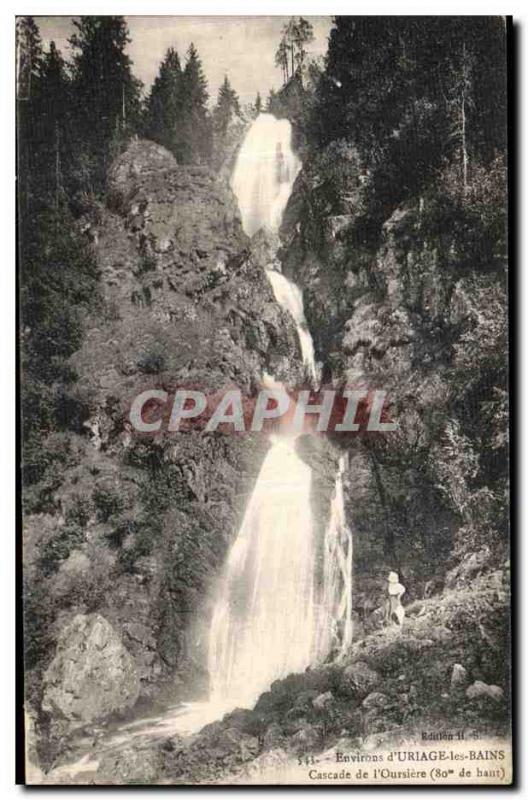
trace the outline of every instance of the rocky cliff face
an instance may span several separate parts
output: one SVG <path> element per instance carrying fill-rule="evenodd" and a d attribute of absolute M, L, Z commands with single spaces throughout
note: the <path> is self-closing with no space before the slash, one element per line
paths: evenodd
<path fill-rule="evenodd" d="M 441 176 L 420 194 L 389 210 L 384 221 L 373 213 L 374 189 L 356 149 L 350 143 L 338 142 L 309 157 L 297 181 L 283 220 L 281 257 L 284 271 L 303 287 L 306 314 L 322 369 L 323 381 L 329 385 L 384 388 L 391 413 L 399 430 L 377 441 L 357 440 L 345 444 L 350 456 L 348 518 L 357 530 L 355 560 L 359 583 L 371 598 L 377 592 L 368 579 L 395 565 L 408 579 L 414 597 L 443 585 L 446 565 L 453 568 L 475 548 L 482 563 L 489 560 L 491 542 L 486 532 L 496 527 L 495 546 L 504 561 L 508 556 L 501 510 L 488 517 L 484 503 L 475 514 L 467 514 L 472 494 L 503 496 L 504 484 L 497 477 L 507 430 L 496 420 L 490 426 L 495 443 L 487 450 L 477 426 L 503 394 L 504 370 L 490 351 L 507 353 L 504 272 L 504 240 L 501 167 L 492 166 L 485 182 L 465 204 L 447 175 Z M 480 457 L 480 464 L 494 463 L 493 469 L 475 467 Z M 457 478 L 449 478 L 450 467 L 459 470 Z M 483 361 L 477 366 L 480 346 Z"/>
<path fill-rule="evenodd" d="M 70 361 L 77 378 L 70 401 L 78 432 L 53 439 L 63 466 L 27 497 L 25 561 L 38 635 L 27 634 L 33 659 L 29 693 L 45 765 L 64 747 L 70 731 L 88 722 L 77 713 L 81 700 L 74 688 L 84 677 L 80 651 L 93 652 L 94 669 L 107 669 L 112 678 L 89 706 L 90 724 L 138 700 L 186 699 L 206 690 L 205 649 L 213 583 L 236 532 L 266 449 L 263 437 L 189 434 L 135 438 L 126 419 L 133 397 L 148 387 L 198 386 L 213 391 L 233 384 L 251 395 L 265 371 L 292 385 L 303 383 L 299 345 L 293 324 L 277 305 L 263 270 L 277 244 L 260 235 L 249 241 L 242 230 L 235 201 L 225 180 L 204 167 L 180 167 L 163 147 L 138 139 L 113 164 L 108 205 L 95 208 L 81 223 L 98 259 L 104 304 L 87 324 L 83 345 Z M 319 533 L 324 530 L 338 453 L 349 454 L 345 485 L 348 520 L 354 532 L 354 647 L 345 662 L 278 683 L 253 712 L 236 713 L 184 744 L 176 740 L 102 760 L 98 779 L 153 780 L 211 779 L 274 752 L 314 752 L 343 733 L 351 737 L 380 731 L 394 710 L 394 725 L 417 725 L 432 706 L 437 714 L 451 715 L 464 696 L 462 712 L 492 725 L 505 718 L 507 677 L 499 663 L 506 644 L 507 566 L 491 523 L 487 539 L 472 526 L 471 502 L 486 508 L 490 496 L 467 481 L 473 458 L 468 442 L 451 423 L 454 389 L 473 351 L 466 346 L 476 328 L 489 350 L 496 346 L 492 304 L 478 315 L 474 297 L 487 299 L 486 277 L 475 277 L 465 232 L 445 224 L 446 209 L 437 189 L 393 209 L 375 234 L 368 227 L 369 185 L 355 148 L 348 146 L 305 163 L 284 217 L 279 255 L 284 271 L 302 287 L 306 313 L 325 385 L 383 387 L 400 429 L 384 441 L 307 439 L 300 443 L 301 456 L 314 468 L 314 512 Z M 406 587 L 410 620 L 407 635 L 397 640 L 381 626 L 384 572 L 396 567 Z M 449 689 L 454 666 L 463 666 L 468 681 L 484 684 L 498 696 L 481 699 Z M 93 645 L 100 633 L 110 644 L 102 656 Z M 452 478 L 440 470 L 447 458 L 457 465 Z M 429 685 L 431 657 L 438 666 L 433 687 Z M 210 772 L 199 765 L 212 752 Z M 479 613 L 478 627 L 470 626 L 471 615 Z M 468 452 L 468 466 L 455 461 Z M 467 548 L 456 549 L 457 535 Z"/>
<path fill-rule="evenodd" d="M 204 167 L 178 167 L 170 153 L 151 142 L 138 140 L 113 164 L 109 206 L 96 208 L 81 223 L 97 257 L 105 301 L 95 317 L 87 322 L 83 346 L 71 359 L 77 378 L 73 397 L 84 421 L 76 434 L 64 434 L 60 440 L 67 464 L 48 484 L 36 488 L 28 501 L 25 553 L 26 569 L 38 622 L 34 669 L 30 674 L 30 695 L 37 708 L 73 719 L 65 699 L 71 686 L 82 679 L 83 665 L 71 659 L 66 675 L 63 659 L 72 647 L 90 648 L 92 626 L 75 623 L 96 613 L 99 624 L 112 633 L 115 668 L 124 665 L 137 676 L 138 686 L 126 698 L 153 697 L 165 684 L 174 698 L 176 672 L 180 683 L 188 678 L 196 691 L 204 687 L 203 657 L 211 586 L 235 533 L 266 449 L 263 437 L 189 434 L 135 440 L 126 417 L 133 397 L 148 387 L 199 386 L 211 392 L 234 384 L 247 394 L 257 389 L 264 371 L 294 383 L 301 378 L 299 346 L 293 325 L 276 303 L 262 267 L 265 244 L 252 253 L 240 223 L 236 203 L 225 181 Z M 122 692 L 118 680 L 92 710 L 94 719 L 119 706 Z"/>

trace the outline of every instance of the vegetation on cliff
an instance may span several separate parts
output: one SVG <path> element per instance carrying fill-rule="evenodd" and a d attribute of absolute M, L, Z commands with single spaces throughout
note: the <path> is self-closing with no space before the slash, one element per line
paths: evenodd
<path fill-rule="evenodd" d="M 310 84 L 287 86 L 276 101 L 278 112 L 295 114 L 305 165 L 284 220 L 284 264 L 305 290 L 307 314 L 323 367 L 323 378 L 336 384 L 364 382 L 384 386 L 400 431 L 354 450 L 350 515 L 358 529 L 358 542 L 369 540 L 368 549 L 356 551 L 358 569 L 369 572 L 373 563 L 397 566 L 408 581 L 410 592 L 420 592 L 428 579 L 440 586 L 447 570 L 479 550 L 492 566 L 508 558 L 507 355 L 506 99 L 505 27 L 502 18 L 338 17 L 331 32 L 325 66 Z"/>

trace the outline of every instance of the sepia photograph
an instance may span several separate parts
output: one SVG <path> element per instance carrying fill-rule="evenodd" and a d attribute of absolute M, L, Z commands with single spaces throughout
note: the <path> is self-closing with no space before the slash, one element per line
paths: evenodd
<path fill-rule="evenodd" d="M 18 16 L 10 21 L 16 41 L 16 171 L 20 493 L 19 560 L 20 783 L 35 786 L 464 786 L 511 786 L 513 778 L 511 675 L 510 515 L 509 192 L 512 19 L 499 16 Z"/>

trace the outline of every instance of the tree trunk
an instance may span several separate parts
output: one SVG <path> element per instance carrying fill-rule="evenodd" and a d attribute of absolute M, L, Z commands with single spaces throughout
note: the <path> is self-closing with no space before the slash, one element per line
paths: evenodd
<path fill-rule="evenodd" d="M 464 197 L 467 193 L 468 183 L 468 162 L 466 120 L 466 97 L 468 86 L 469 77 L 468 73 L 467 56 L 465 41 L 463 44 L 462 67 L 462 89 L 461 112 L 461 129 L 462 151 L 462 167 L 463 189 Z"/>
<path fill-rule="evenodd" d="M 60 138 L 59 125 L 57 119 L 55 122 L 55 147 L 56 151 L 55 156 L 55 180 L 56 184 L 55 189 L 55 204 L 57 213 L 59 209 L 60 185 Z"/>
<path fill-rule="evenodd" d="M 466 137 L 466 124 L 465 101 L 465 90 L 462 98 L 461 111 L 462 125 L 461 129 L 462 143 L 462 160 L 463 182 L 463 190 L 465 196 L 467 194 L 468 172 L 468 161 Z"/>

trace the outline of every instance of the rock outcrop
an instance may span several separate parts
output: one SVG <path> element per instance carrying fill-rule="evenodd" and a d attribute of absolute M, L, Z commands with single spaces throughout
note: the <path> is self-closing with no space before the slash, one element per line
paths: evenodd
<path fill-rule="evenodd" d="M 114 712 L 122 712 L 135 704 L 139 694 L 139 679 L 134 660 L 123 644 L 119 636 L 110 623 L 99 614 L 84 615 L 78 614 L 62 630 L 58 639 L 56 653 L 44 676 L 43 710 L 63 717 L 77 724 L 84 724 L 96 721 Z"/>
<path fill-rule="evenodd" d="M 185 693 L 206 691 L 205 660 L 212 584 L 241 521 L 246 502 L 268 446 L 263 436 L 209 436 L 193 432 L 150 439 L 135 436 L 127 419 L 133 397 L 153 385 L 170 390 L 192 386 L 210 393 L 235 385 L 248 397 L 257 392 L 264 372 L 294 384 L 302 378 L 300 351 L 294 324 L 277 304 L 263 268 L 268 249 L 259 245 L 253 253 L 240 221 L 236 202 L 225 177 L 206 167 L 179 166 L 170 153 L 152 142 L 136 139 L 118 158 L 110 171 L 108 205 L 95 205 L 80 223 L 99 265 L 103 304 L 85 323 L 83 344 L 70 360 L 76 379 L 71 389 L 71 404 L 83 422 L 79 427 L 56 438 L 62 462 L 48 484 L 34 487 L 26 525 L 26 576 L 40 594 L 35 596 L 35 614 L 46 613 L 37 623 L 36 666 L 32 673 L 32 696 L 39 709 L 44 691 L 42 676 L 47 667 L 44 707 L 58 709 L 73 721 L 82 704 L 70 689 L 64 659 L 59 654 L 80 624 L 71 620 L 103 618 L 132 659 L 129 672 L 139 680 L 139 697 L 154 698 L 165 689 L 173 697 L 185 683 Z M 89 718 L 118 707 L 104 695 L 87 713 Z M 125 706 L 138 697 L 137 683 L 121 697 Z"/>

